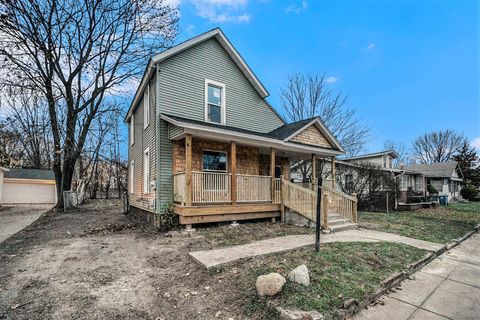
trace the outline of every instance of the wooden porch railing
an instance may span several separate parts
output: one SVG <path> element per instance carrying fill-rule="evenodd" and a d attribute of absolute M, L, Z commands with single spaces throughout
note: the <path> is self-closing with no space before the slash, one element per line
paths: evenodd
<path fill-rule="evenodd" d="M 311 190 L 283 179 L 282 182 L 282 205 L 296 212 L 302 216 L 314 222 L 316 221 L 316 191 Z"/>
<path fill-rule="evenodd" d="M 274 187 L 275 185 L 274 191 L 275 191 L 274 195 L 274 199 L 273 203 L 281 203 L 281 189 L 282 179 L 280 178 L 275 178 Z"/>
<path fill-rule="evenodd" d="M 192 202 L 197 203 L 223 203 L 231 201 L 231 174 L 212 172 L 192 172 Z"/>
<path fill-rule="evenodd" d="M 271 176 L 243 175 L 237 174 L 237 202 L 267 202 L 271 201 Z"/>
<path fill-rule="evenodd" d="M 183 203 L 185 200 L 185 190 L 186 176 L 185 172 L 179 172 L 173 174 L 174 197 L 174 201 L 177 202 Z"/>
<path fill-rule="evenodd" d="M 282 182 L 282 205 L 294 211 L 313 222 L 316 222 L 317 187 L 312 190 L 293 183 L 283 179 Z M 328 186 L 321 186 L 321 194 L 322 198 L 321 205 L 322 207 L 320 212 L 321 218 L 321 227 L 328 227 L 328 213 L 330 212 L 339 214 L 348 219 L 356 223 L 357 223 L 357 201 L 356 197 L 345 194 Z"/>
<path fill-rule="evenodd" d="M 357 199 L 355 196 L 351 196 L 327 186 L 322 186 L 323 202 L 325 202 L 328 212 L 336 213 L 341 215 L 345 218 L 357 223 Z"/>

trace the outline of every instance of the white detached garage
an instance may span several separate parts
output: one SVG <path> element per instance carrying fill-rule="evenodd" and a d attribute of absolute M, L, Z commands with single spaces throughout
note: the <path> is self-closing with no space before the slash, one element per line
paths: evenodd
<path fill-rule="evenodd" d="M 56 193 L 56 189 L 53 171 L 49 170 L 11 168 L 2 170 L 3 174 L 3 183 L 0 175 L 0 184 L 2 185 L 0 188 L 0 203 L 5 206 L 10 205 L 43 204 L 56 204 L 57 200 Z"/>

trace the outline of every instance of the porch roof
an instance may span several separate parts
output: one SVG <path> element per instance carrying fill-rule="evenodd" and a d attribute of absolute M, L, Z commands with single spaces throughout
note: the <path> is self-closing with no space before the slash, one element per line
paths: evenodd
<path fill-rule="evenodd" d="M 279 134 L 278 129 L 265 133 L 228 126 L 189 119 L 162 113 L 160 118 L 171 124 L 184 129 L 183 134 L 176 137 L 178 139 L 182 138 L 186 134 L 192 134 L 192 136 L 211 139 L 215 133 L 215 140 L 230 141 L 236 141 L 240 143 L 262 147 L 272 147 L 276 149 L 294 153 L 309 154 L 314 154 L 328 156 L 335 156 L 345 153 L 341 149 L 319 147 L 298 142 L 291 141 L 285 138 L 286 134 Z M 285 132 L 296 132 L 314 119 L 308 119 L 300 122 L 293 123 L 291 130 L 286 128 L 287 125 L 280 127 Z"/>

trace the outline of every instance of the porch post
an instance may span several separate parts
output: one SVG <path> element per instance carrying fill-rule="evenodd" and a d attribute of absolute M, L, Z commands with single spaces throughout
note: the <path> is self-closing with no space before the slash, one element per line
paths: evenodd
<path fill-rule="evenodd" d="M 190 134 L 186 134 L 185 139 L 185 172 L 186 176 L 185 185 L 185 199 L 186 197 L 185 204 L 187 206 L 191 206 L 192 204 L 192 137 Z"/>
<path fill-rule="evenodd" d="M 271 148 L 270 165 L 271 183 L 271 200 L 272 204 L 274 202 L 275 194 L 275 148 Z"/>
<path fill-rule="evenodd" d="M 332 156 L 331 159 L 332 167 L 331 165 L 332 175 L 332 188 L 335 189 L 336 177 L 336 171 L 335 156 Z"/>
<path fill-rule="evenodd" d="M 311 175 L 312 179 L 311 183 L 312 187 L 312 190 L 314 190 L 317 177 L 316 176 L 316 159 L 315 154 L 312 154 L 311 159 Z"/>
<path fill-rule="evenodd" d="M 231 151 L 230 149 L 231 159 L 231 200 L 233 205 L 236 205 L 237 201 L 237 182 L 236 161 L 236 142 L 232 141 L 230 145 Z"/>

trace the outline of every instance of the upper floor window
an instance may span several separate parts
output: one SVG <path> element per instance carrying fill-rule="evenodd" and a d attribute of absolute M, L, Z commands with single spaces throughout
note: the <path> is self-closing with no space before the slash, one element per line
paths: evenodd
<path fill-rule="evenodd" d="M 383 157 L 383 167 L 386 168 L 387 168 L 387 157 L 385 154 Z"/>
<path fill-rule="evenodd" d="M 145 130 L 148 126 L 150 122 L 150 111 L 149 90 L 149 86 L 148 83 L 144 92 L 143 102 L 144 106 L 144 128 Z"/>
<path fill-rule="evenodd" d="M 130 144 L 133 145 L 135 140 L 135 117 L 133 112 L 130 119 Z"/>
<path fill-rule="evenodd" d="M 225 119 L 226 115 L 225 110 L 225 85 L 221 83 L 206 79 L 205 80 L 205 121 L 215 123 L 221 124 L 225 124 Z"/>

